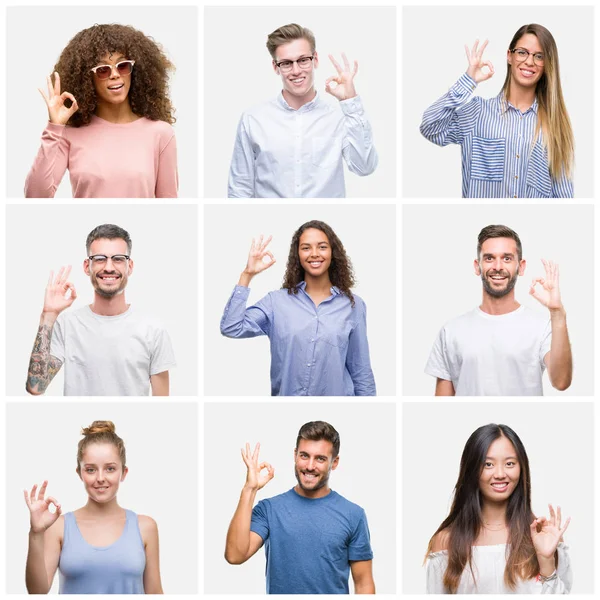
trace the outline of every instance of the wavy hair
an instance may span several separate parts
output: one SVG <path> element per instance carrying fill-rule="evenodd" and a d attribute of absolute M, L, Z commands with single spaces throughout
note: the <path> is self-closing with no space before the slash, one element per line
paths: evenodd
<path fill-rule="evenodd" d="M 507 557 L 504 580 L 508 587 L 514 591 L 518 579 L 526 580 L 535 577 L 539 572 L 539 565 L 530 532 L 530 525 L 535 517 L 531 508 L 531 485 L 529 463 L 524 446 L 517 434 L 508 425 L 496 424 L 489 424 L 478 428 L 473 432 L 467 441 L 462 454 L 458 479 L 455 487 L 453 500 L 449 515 L 440 525 L 429 543 L 426 557 L 432 552 L 434 537 L 445 530 L 447 534 L 448 565 L 443 578 L 444 587 L 451 593 L 456 593 L 463 571 L 468 566 L 475 582 L 476 580 L 472 565 L 472 548 L 476 541 L 482 527 L 482 500 L 479 485 L 480 477 L 490 445 L 501 437 L 506 437 L 514 446 L 521 471 L 518 484 L 508 500 L 506 519 L 509 531 L 507 549 Z"/>
<path fill-rule="evenodd" d="M 308 229 L 316 229 L 324 232 L 330 243 L 332 254 L 331 264 L 329 268 L 329 276 L 331 283 L 350 299 L 351 307 L 355 306 L 354 297 L 350 289 L 355 285 L 355 279 L 352 264 L 345 251 L 344 246 L 331 227 L 322 221 L 312 220 L 302 225 L 294 234 L 291 241 L 289 254 L 282 288 L 287 289 L 289 294 L 298 294 L 297 285 L 305 280 L 305 271 L 301 264 L 299 257 L 299 243 L 301 235 Z"/>
<path fill-rule="evenodd" d="M 97 107 L 96 94 L 91 69 L 99 64 L 107 54 L 121 53 L 130 60 L 135 60 L 128 97 L 132 111 L 139 116 L 154 120 L 160 120 L 171 124 L 175 123 L 174 110 L 169 97 L 169 74 L 175 67 L 169 60 L 160 46 L 150 37 L 132 27 L 118 24 L 97 24 L 89 28 L 81 31 L 72 38 L 62 52 L 53 70 L 60 74 L 62 91 L 69 91 L 76 98 L 79 109 L 72 115 L 67 124 L 74 127 L 80 127 L 89 123 Z M 65 102 L 70 106 L 70 99 Z"/>
<path fill-rule="evenodd" d="M 542 134 L 542 141 L 548 151 L 549 166 L 551 177 L 557 181 L 563 174 L 570 178 L 573 170 L 574 156 L 574 137 L 569 117 L 564 101 L 560 79 L 558 51 L 554 38 L 548 29 L 538 24 L 525 24 L 515 34 L 509 45 L 509 50 L 514 50 L 520 38 L 527 34 L 532 34 L 536 36 L 541 46 L 544 57 L 544 71 L 536 86 L 536 95 L 538 103 L 538 115 L 533 144 L 537 139 L 540 129 Z M 506 100 L 509 96 L 512 79 L 511 66 L 507 63 L 507 72 L 502 90 Z"/>

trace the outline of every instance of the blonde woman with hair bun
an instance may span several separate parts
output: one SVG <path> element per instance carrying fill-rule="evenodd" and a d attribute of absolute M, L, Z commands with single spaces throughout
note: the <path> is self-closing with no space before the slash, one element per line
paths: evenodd
<path fill-rule="evenodd" d="M 153 519 L 120 507 L 117 501 L 117 493 L 128 472 L 124 441 L 115 433 L 115 425 L 110 421 L 95 421 L 82 430 L 83 437 L 78 443 L 76 471 L 88 496 L 85 506 L 63 515 L 61 505 L 55 497 L 45 495 L 49 481 L 44 481 L 38 491 L 37 483 L 30 491 L 24 490 L 25 501 L 30 511 L 29 549 L 26 566 L 26 587 L 30 594 L 49 594 L 57 568 L 60 575 L 59 593 L 76 594 L 162 594 L 159 561 L 158 528 Z M 54 505 L 54 512 L 50 512 L 50 505 Z"/>

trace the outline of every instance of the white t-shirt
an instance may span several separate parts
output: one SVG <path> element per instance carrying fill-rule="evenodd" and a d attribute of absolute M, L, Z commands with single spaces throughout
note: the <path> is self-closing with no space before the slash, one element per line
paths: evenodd
<path fill-rule="evenodd" d="M 65 373 L 64 386 L 64 395 L 97 396 L 148 396 L 150 389 L 150 376 L 166 371 L 175 366 L 175 360 L 169 335 L 161 324 L 152 319 L 140 314 L 131 307 L 124 313 L 114 316 L 103 316 L 93 313 L 88 305 L 79 309 L 60 314 L 54 326 L 50 353 L 62 361 Z"/>
<path fill-rule="evenodd" d="M 477 308 L 448 322 L 441 330 L 434 344 L 425 369 L 425 373 L 441 379 L 452 381 L 456 395 L 471 396 L 536 396 L 543 395 L 542 375 L 545 368 L 544 357 L 550 349 L 551 339 L 550 316 L 521 306 L 517 310 L 501 315 L 490 315 Z"/>

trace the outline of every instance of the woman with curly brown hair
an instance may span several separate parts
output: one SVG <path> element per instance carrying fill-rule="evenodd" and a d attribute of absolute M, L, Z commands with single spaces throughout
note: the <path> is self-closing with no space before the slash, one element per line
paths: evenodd
<path fill-rule="evenodd" d="M 47 94 L 40 90 L 48 109 L 49 121 L 42 135 L 42 144 L 25 184 L 25 197 L 53 197 L 68 167 L 74 196 L 84 198 L 119 197 L 143 198 L 148 197 L 177 197 L 178 182 L 176 145 L 173 128 L 174 110 L 168 95 L 168 75 L 174 68 L 158 44 L 151 38 L 129 25 L 95 25 L 76 34 L 61 54 L 52 76 L 47 77 Z"/>
<path fill-rule="evenodd" d="M 366 330 L 366 306 L 362 299 L 352 293 L 351 288 L 355 282 L 351 263 L 340 240 L 330 226 L 323 222 L 313 220 L 302 225 L 293 235 L 282 289 L 270 293 L 253 306 L 246 308 L 250 282 L 254 276 L 271 267 L 277 261 L 267 248 L 272 238 L 253 240 L 246 266 L 226 306 L 221 322 L 221 334 L 233 338 L 244 338 L 266 335 L 270 338 L 271 360 L 271 395 L 298 396 L 370 396 L 376 394 L 375 382 L 371 368 Z"/>

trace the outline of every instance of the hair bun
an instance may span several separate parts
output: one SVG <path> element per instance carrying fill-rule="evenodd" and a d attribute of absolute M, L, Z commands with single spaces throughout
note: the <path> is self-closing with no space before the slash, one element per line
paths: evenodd
<path fill-rule="evenodd" d="M 115 424 L 111 421 L 95 421 L 88 427 L 82 429 L 82 435 L 87 436 L 107 432 L 111 433 L 115 433 Z"/>

